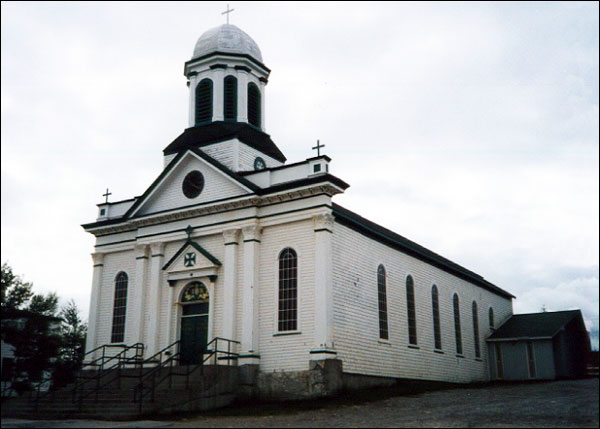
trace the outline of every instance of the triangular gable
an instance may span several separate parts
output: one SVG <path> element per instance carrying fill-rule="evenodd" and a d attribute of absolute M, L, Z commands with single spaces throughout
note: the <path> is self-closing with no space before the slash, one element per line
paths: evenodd
<path fill-rule="evenodd" d="M 191 149 L 181 153 L 175 157 L 152 184 L 128 211 L 125 216 L 128 218 L 145 214 L 150 214 L 167 210 L 254 193 L 259 188 L 248 180 L 236 174 L 220 163 L 199 150 Z M 181 189 L 181 184 L 185 176 L 192 170 L 199 170 L 205 178 L 204 188 L 198 197 L 190 199 L 184 196 Z"/>
<path fill-rule="evenodd" d="M 174 272 L 197 270 L 221 266 L 221 262 L 200 245 L 189 238 L 183 245 L 163 267 L 162 269 Z"/>

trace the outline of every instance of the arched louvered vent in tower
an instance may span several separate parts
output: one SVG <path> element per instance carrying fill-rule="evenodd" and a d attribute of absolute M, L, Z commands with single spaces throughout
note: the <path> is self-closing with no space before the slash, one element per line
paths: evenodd
<path fill-rule="evenodd" d="M 199 125 L 210 122 L 212 121 L 213 109 L 213 81 L 207 78 L 201 81 L 196 87 L 195 121 L 195 125 Z"/>
<path fill-rule="evenodd" d="M 253 83 L 248 83 L 248 120 L 249 124 L 259 128 L 261 127 L 261 95 L 257 85 Z"/>
<path fill-rule="evenodd" d="M 235 76 L 230 75 L 224 78 L 224 119 L 227 121 L 237 121 L 237 80 Z"/>

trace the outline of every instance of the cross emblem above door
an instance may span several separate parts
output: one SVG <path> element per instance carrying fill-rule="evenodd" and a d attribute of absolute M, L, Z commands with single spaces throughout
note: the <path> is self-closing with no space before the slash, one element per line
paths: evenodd
<path fill-rule="evenodd" d="M 185 254 L 184 259 L 184 265 L 187 267 L 191 267 L 195 265 L 196 261 L 196 254 L 192 252 Z"/>

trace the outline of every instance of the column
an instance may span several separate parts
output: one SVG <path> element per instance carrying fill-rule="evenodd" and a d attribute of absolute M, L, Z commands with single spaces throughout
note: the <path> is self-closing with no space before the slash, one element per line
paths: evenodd
<path fill-rule="evenodd" d="M 238 114 L 238 122 L 248 122 L 247 106 L 248 104 L 247 98 L 248 86 L 248 73 L 244 70 L 237 70 L 238 88 L 238 104 L 237 108 Z"/>
<path fill-rule="evenodd" d="M 93 261 L 93 273 L 92 288 L 90 300 L 88 327 L 88 331 L 86 341 L 86 353 L 98 346 L 97 341 L 99 321 L 99 313 L 98 308 L 100 304 L 102 284 L 102 279 L 104 254 L 95 252 L 91 254 Z M 95 357 L 92 356 L 87 359 L 91 360 Z"/>
<path fill-rule="evenodd" d="M 329 213 L 313 216 L 315 237 L 315 278 L 314 280 L 315 292 L 314 337 L 315 345 L 311 352 L 311 360 L 331 359 L 335 358 L 336 353 L 333 349 L 333 299 L 332 282 L 333 278 L 332 273 L 332 240 L 334 217 Z"/>
<path fill-rule="evenodd" d="M 260 228 L 257 224 L 242 228 L 243 238 L 243 286 L 241 332 L 241 352 L 238 361 L 238 365 L 253 364 L 258 364 L 260 357 L 258 347 L 259 333 L 258 316 L 259 312 L 258 291 L 258 269 L 260 238 Z"/>
<path fill-rule="evenodd" d="M 214 70 L 212 75 L 213 85 L 213 121 L 224 121 L 224 76 L 225 70 L 221 68 Z"/>
<path fill-rule="evenodd" d="M 150 245 L 151 254 L 149 288 L 148 286 L 149 304 L 146 310 L 150 315 L 148 326 L 148 333 L 146 341 L 146 350 L 145 355 L 148 357 L 159 351 L 159 332 L 160 312 L 161 278 L 164 255 L 164 243 L 155 243 Z"/>
<path fill-rule="evenodd" d="M 130 324 L 131 328 L 127 344 L 131 344 L 139 342 L 144 343 L 144 325 L 145 303 L 145 294 L 147 286 L 147 269 L 149 257 L 149 246 L 143 245 L 135 248 L 136 255 L 135 283 L 132 289 L 133 294 L 128 306 L 131 310 Z"/>
<path fill-rule="evenodd" d="M 223 232 L 225 249 L 224 263 L 223 310 L 223 315 L 222 336 L 227 339 L 231 339 L 235 340 L 234 335 L 234 323 L 236 315 L 235 308 L 235 296 L 237 269 L 237 256 L 239 229 L 230 229 Z"/>

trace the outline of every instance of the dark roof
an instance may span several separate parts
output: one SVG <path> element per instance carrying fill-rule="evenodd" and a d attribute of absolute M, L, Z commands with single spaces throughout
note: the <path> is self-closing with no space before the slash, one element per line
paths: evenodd
<path fill-rule="evenodd" d="M 333 204 L 333 214 L 336 221 L 387 245 L 426 262 L 458 277 L 468 281 L 497 294 L 509 298 L 515 298 L 512 294 L 492 284 L 479 275 L 437 254 L 394 232 L 366 219 L 355 213 L 334 203 Z"/>
<path fill-rule="evenodd" d="M 527 339 L 536 338 L 552 338 L 565 326 L 573 319 L 579 317 L 583 323 L 582 315 L 580 310 L 568 310 L 570 311 L 547 312 L 513 315 L 494 332 L 488 339 L 489 340 Z"/>
<path fill-rule="evenodd" d="M 286 158 L 283 154 L 271 139 L 269 135 L 261 131 L 246 123 L 218 121 L 199 126 L 188 128 L 170 144 L 163 151 L 164 155 L 174 154 L 192 148 L 197 148 L 224 141 L 230 140 L 236 138 L 257 150 L 281 162 L 285 162 Z"/>

